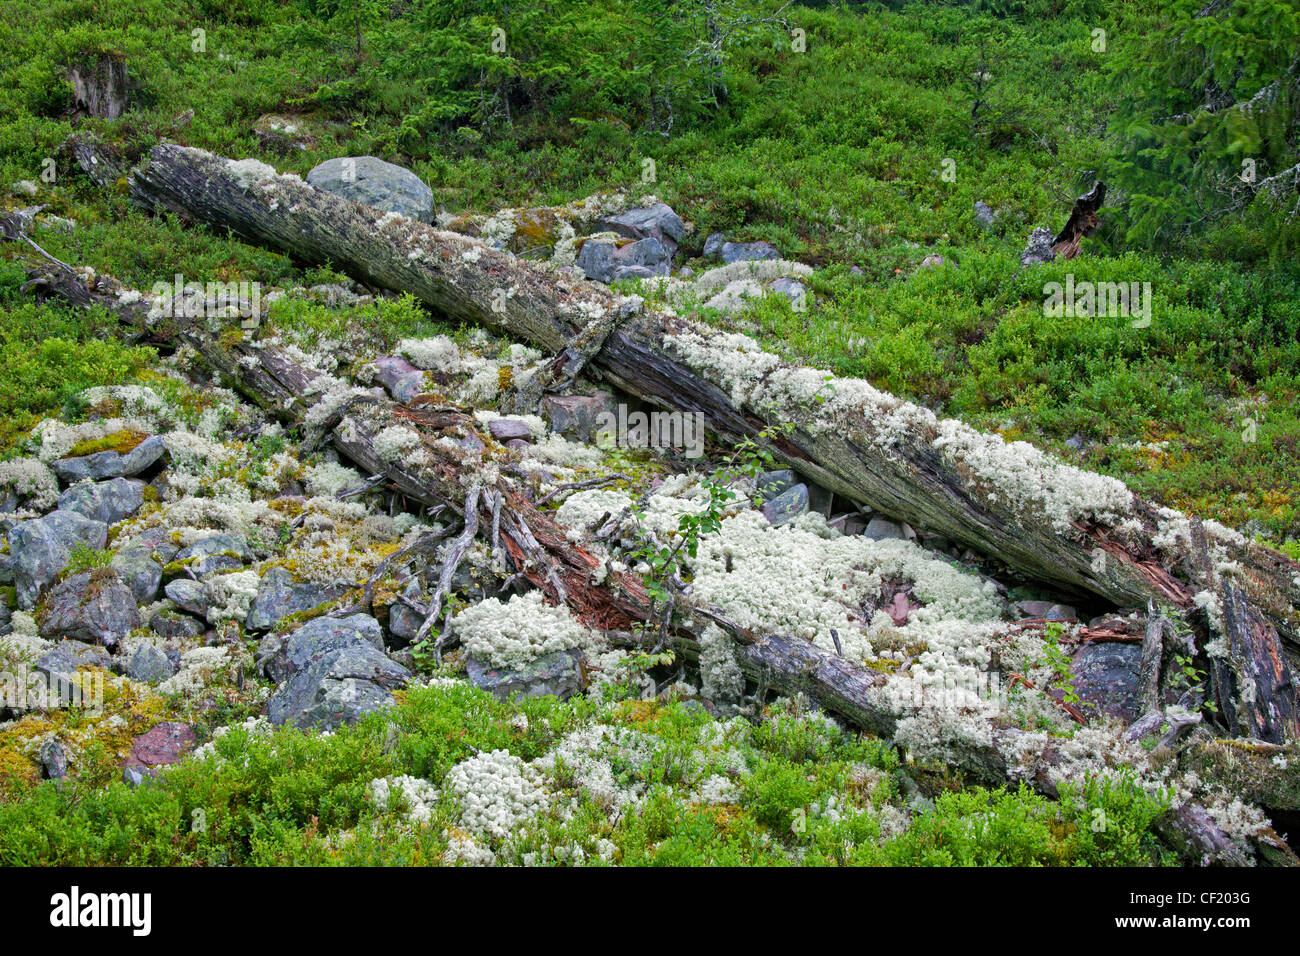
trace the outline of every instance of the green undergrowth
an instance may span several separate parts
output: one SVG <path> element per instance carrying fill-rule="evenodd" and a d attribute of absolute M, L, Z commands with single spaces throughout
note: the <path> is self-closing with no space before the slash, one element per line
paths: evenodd
<path fill-rule="evenodd" d="M 17 301 L 9 293 L 9 277 L 0 261 L 0 454 L 7 452 L 43 417 L 60 414 L 80 391 L 92 386 L 121 384 L 135 381 L 155 363 L 158 357 L 152 348 L 126 346 L 116 336 L 112 316 Z"/>
<path fill-rule="evenodd" d="M 1300 536 L 1300 502 L 1293 496 L 1300 477 L 1300 277 L 1282 273 L 1244 273 L 1234 265 L 1186 260 L 1164 261 L 1146 255 L 1092 256 L 1020 272 L 1010 252 L 980 247 L 956 254 L 957 265 L 917 270 L 882 282 L 866 281 L 840 270 L 815 277 L 810 312 L 798 313 L 774 296 L 729 325 L 755 335 L 765 346 L 842 374 L 863 377 L 879 387 L 1012 438 L 1029 440 L 1080 466 L 1121 477 L 1143 495 L 1284 541 Z M 1150 326 L 1134 328 L 1135 317 L 1045 316 L 1045 283 L 1065 283 L 1071 274 L 1076 282 L 1150 282 Z"/>
<path fill-rule="evenodd" d="M 505 842 L 478 835 L 504 859 L 554 863 L 579 861 L 661 865 L 1020 865 L 1147 864 L 1169 862 L 1149 836 L 1149 825 L 1166 805 L 1140 793 L 1126 777 L 1065 790 L 1058 804 L 1024 791 L 944 791 L 900 833 L 882 833 L 882 821 L 903 812 L 899 757 L 879 742 L 831 727 L 820 718 L 787 708 L 771 710 L 758 726 L 736 720 L 721 726 L 692 704 L 565 702 L 547 697 L 506 704 L 466 684 L 411 689 L 393 709 L 327 735 L 287 728 L 255 733 L 237 725 L 214 742 L 211 756 L 187 760 L 144 787 L 11 782 L 0 802 L 0 863 L 92 865 L 295 864 L 432 864 L 442 862 L 451 840 L 464 836 L 457 799 L 444 787 L 426 822 L 409 821 L 401 798 L 379 807 L 369 795 L 371 779 L 406 773 L 440 786 L 451 767 L 480 753 L 503 749 L 527 761 L 542 757 L 571 732 L 598 722 L 648 735 L 649 748 L 635 759 L 609 758 L 615 783 L 643 790 L 635 809 L 614 810 L 584 791 L 575 770 L 558 763 L 545 779 L 547 788 L 568 802 L 568 812 L 545 811 Z M 720 766 L 719 731 L 740 756 L 731 799 L 703 803 L 688 794 L 692 783 Z M 604 843 L 604 858 L 591 851 Z"/>
<path fill-rule="evenodd" d="M 647 111 L 646 63 L 636 61 L 648 23 L 629 15 L 616 23 L 577 3 L 560 23 L 517 20 L 490 4 L 453 12 L 369 11 L 360 21 L 328 3 L 251 4 L 233 12 L 202 0 L 145 0 L 125 8 L 58 0 L 0 7 L 0 185 L 31 179 L 50 212 L 76 220 L 76 230 L 37 229 L 37 237 L 53 254 L 143 287 L 171 280 L 317 284 L 339 277 L 328 269 L 306 269 L 210 229 L 133 211 L 123 189 L 101 191 L 75 172 L 60 145 L 70 132 L 65 67 L 105 51 L 126 56 L 134 86 L 131 110 L 119 121 L 83 120 L 77 129 L 101 133 L 131 156 L 163 137 L 236 157 L 255 156 L 297 174 L 331 156 L 375 154 L 407 165 L 428 182 L 446 210 L 486 212 L 508 204 L 554 203 L 612 189 L 663 197 L 692 222 L 680 256 L 692 262 L 711 230 L 775 242 L 785 255 L 818 266 L 809 313 L 766 300 L 745 323 L 769 346 L 1066 455 L 1070 461 L 1126 479 L 1141 493 L 1298 547 L 1299 318 L 1295 270 L 1268 254 L 1268 236 L 1237 223 L 1220 227 L 1166 258 L 1124 244 L 1111 210 L 1077 260 L 1019 272 L 1017 254 L 1032 227 L 1061 225 L 1070 200 L 1110 163 L 1114 147 L 1101 132 L 1125 95 L 1112 76 L 1170 16 L 1146 3 L 862 4 L 785 12 L 807 37 L 801 53 L 779 35 L 761 31 L 727 51 L 725 105 L 700 111 L 696 76 L 682 74 L 671 135 Z M 141 357 L 51 309 L 3 314 L 13 388 L 0 381 L 0 447 L 79 385 L 129 380 Z M 431 56 L 442 38 L 489 29 L 474 11 L 528 31 L 512 62 L 533 105 L 502 118 L 473 115 L 483 92 L 467 45 L 447 61 Z M 272 323 L 318 340 L 369 332 L 384 342 L 443 329 L 413 304 L 339 313 L 305 302 L 281 302 Z M 1126 318 L 1053 318 L 1042 315 L 1043 284 L 1069 274 L 1079 281 L 1151 282 L 1154 303 L 1151 327 L 1134 330 Z M 302 149 L 277 150 L 254 135 L 265 114 L 287 116 L 304 130 Z M 0 262 L 0 287 L 15 292 L 24 256 L 11 247 Z M 999 211 L 991 230 L 980 229 L 971 211 L 977 198 Z M 917 270 L 931 252 L 956 266 Z M 560 36 L 576 29 L 585 37 L 580 54 Z M 1108 32 L 1105 52 L 1091 48 L 1097 26 Z M 53 184 L 40 178 L 47 157 L 57 164 Z"/>

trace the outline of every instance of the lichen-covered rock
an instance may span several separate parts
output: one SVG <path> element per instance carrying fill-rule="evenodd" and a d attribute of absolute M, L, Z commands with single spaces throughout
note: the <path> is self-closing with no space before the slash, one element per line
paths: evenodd
<path fill-rule="evenodd" d="M 144 481 L 117 477 L 106 481 L 76 484 L 68 488 L 59 499 L 58 509 L 79 513 L 86 517 L 112 525 L 135 513 L 143 504 Z"/>
<path fill-rule="evenodd" d="M 1126 643 L 1100 642 L 1085 645 L 1075 655 L 1072 666 L 1074 688 L 1083 700 L 1095 706 L 1096 710 L 1105 715 L 1118 718 L 1129 724 L 1138 719 L 1138 677 L 1141 655 L 1141 645 Z"/>
<path fill-rule="evenodd" d="M 587 278 L 597 281 L 608 282 L 612 280 L 616 266 L 615 257 L 616 248 L 613 242 L 603 240 L 589 239 L 582 246 L 578 253 L 575 264 Z"/>
<path fill-rule="evenodd" d="M 581 692 L 586 688 L 585 657 L 581 651 L 571 649 L 543 655 L 519 668 L 495 668 L 474 657 L 469 657 L 466 664 L 467 676 L 475 686 L 489 691 L 504 701 L 515 695 L 526 697 L 554 695 L 562 700 Z"/>
<path fill-rule="evenodd" d="M 66 750 L 58 740 L 52 739 L 47 739 L 40 746 L 37 757 L 38 762 L 41 766 L 43 779 L 62 780 L 67 774 L 69 765 Z"/>
<path fill-rule="evenodd" d="M 177 670 L 176 664 L 161 650 L 146 642 L 140 642 L 131 650 L 123 669 L 124 674 L 131 679 L 143 683 L 156 684 L 173 676 Z"/>
<path fill-rule="evenodd" d="M 610 231 L 634 240 L 653 239 L 660 245 L 669 259 L 674 255 L 685 232 L 685 225 L 681 219 L 667 204 L 660 202 L 648 207 L 634 209 L 593 223 L 594 228 L 601 231 Z"/>
<path fill-rule="evenodd" d="M 375 379 L 387 390 L 394 400 L 404 404 L 410 401 L 424 390 L 424 372 L 400 356 L 385 356 L 374 360 Z"/>
<path fill-rule="evenodd" d="M 13 564 L 14 581 L 20 609 L 29 609 L 35 606 L 40 590 L 51 581 L 66 567 L 74 546 L 81 545 L 98 550 L 105 546 L 107 538 L 107 524 L 73 512 L 57 510 L 42 518 L 21 522 L 10 530 L 8 538 Z"/>
<path fill-rule="evenodd" d="M 272 567 L 260 579 L 257 593 L 245 621 L 245 628 L 251 631 L 263 631 L 272 629 L 284 617 L 310 610 L 345 593 L 346 587 L 330 587 L 307 582 L 295 582 L 291 574 L 283 567 Z"/>
<path fill-rule="evenodd" d="M 72 675 L 80 668 L 88 667 L 108 669 L 111 663 L 111 657 L 103 647 L 76 640 L 66 640 L 60 642 L 40 657 L 33 666 L 34 670 L 48 678 L 65 680 Z"/>
<path fill-rule="evenodd" d="M 338 618 L 324 617 L 309 621 L 291 633 L 268 635 L 259 646 L 256 661 L 258 667 L 268 679 L 280 683 L 300 670 L 315 656 L 359 643 L 366 644 L 383 653 L 382 628 L 374 618 L 360 613 Z"/>
<path fill-rule="evenodd" d="M 212 603 L 211 591 L 205 583 L 186 578 L 179 578 L 168 583 L 164 588 L 165 596 L 183 610 L 200 617 L 206 617 L 207 612 Z"/>
<path fill-rule="evenodd" d="M 306 180 L 310 185 L 382 211 L 395 213 L 424 222 L 432 222 L 434 214 L 434 199 L 432 191 L 416 174 L 402 167 L 371 156 L 332 158 L 314 167 L 307 175 Z"/>
<path fill-rule="evenodd" d="M 770 243 L 762 241 L 748 243 L 724 242 L 718 247 L 718 254 L 724 263 L 729 264 L 741 261 L 780 259 L 780 254 L 776 247 Z"/>
<path fill-rule="evenodd" d="M 155 435 L 147 438 L 127 452 L 104 450 L 87 455 L 60 459 L 54 462 L 53 467 L 59 478 L 68 483 L 78 482 L 87 479 L 100 480 L 139 474 L 156 462 L 166 450 L 163 436 Z"/>
<path fill-rule="evenodd" d="M 643 267 L 649 270 L 650 274 L 668 275 L 670 267 L 670 254 L 656 238 L 645 238 L 627 244 L 616 249 L 613 257 L 616 267 Z"/>
<path fill-rule="evenodd" d="M 269 677 L 284 681 L 267 704 L 268 717 L 272 724 L 293 723 L 298 726 L 332 729 L 393 703 L 392 690 L 407 685 L 412 674 L 388 658 L 382 651 L 382 633 L 378 622 L 367 615 L 359 614 L 341 618 L 322 618 L 310 622 L 284 639 L 268 638 L 259 651 L 259 659 Z"/>
<path fill-rule="evenodd" d="M 134 543 L 125 546 L 114 553 L 110 563 L 123 581 L 131 590 L 138 604 L 150 604 L 157 598 L 162 583 L 163 565 L 155 558 L 156 550 L 147 544 Z"/>
<path fill-rule="evenodd" d="M 112 568 L 99 568 L 93 571 L 72 575 L 57 584 L 48 595 L 38 621 L 41 636 L 50 640 L 73 639 L 96 643 L 112 648 L 141 623 L 134 596 Z"/>
<path fill-rule="evenodd" d="M 165 638 L 194 638 L 203 634 L 207 628 L 206 623 L 188 614 L 169 609 L 164 609 L 154 613 L 149 622 L 150 628 L 159 635 Z"/>
<path fill-rule="evenodd" d="M 1044 228 L 1038 227 L 1032 232 L 1020 257 L 1022 268 L 1055 260 L 1055 254 L 1052 248 L 1053 234 Z"/>
<path fill-rule="evenodd" d="M 764 516 L 774 527 L 785 525 L 807 511 L 809 499 L 807 486 L 801 483 L 788 488 L 773 498 L 764 502 L 761 509 Z"/>
<path fill-rule="evenodd" d="M 198 576 L 204 577 L 221 572 L 240 570 L 252 556 L 244 536 L 239 534 L 216 534 L 198 540 L 178 552 L 174 558 L 175 562 L 188 565 Z"/>

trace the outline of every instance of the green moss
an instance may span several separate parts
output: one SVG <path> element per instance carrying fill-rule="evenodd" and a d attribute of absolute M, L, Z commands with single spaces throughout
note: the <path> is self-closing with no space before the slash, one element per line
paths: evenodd
<path fill-rule="evenodd" d="M 141 444 L 149 435 L 131 430 L 121 430 L 99 438 L 79 442 L 70 449 L 64 457 L 71 458 L 86 456 L 106 451 L 111 451 L 123 454 L 130 452 Z"/>

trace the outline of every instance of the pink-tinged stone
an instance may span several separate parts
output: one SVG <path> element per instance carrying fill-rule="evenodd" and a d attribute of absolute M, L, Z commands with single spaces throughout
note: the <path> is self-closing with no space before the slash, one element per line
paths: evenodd
<path fill-rule="evenodd" d="M 489 431 L 496 440 L 503 442 L 514 440 L 528 441 L 531 433 L 528 426 L 525 422 L 509 419 L 496 419 L 489 422 Z"/>
<path fill-rule="evenodd" d="M 130 755 L 126 761 L 126 766 L 151 767 L 175 764 L 197 744 L 197 737 L 194 731 L 188 724 L 181 722 L 166 722 L 157 725 L 144 734 L 135 738 Z"/>
<path fill-rule="evenodd" d="M 892 602 L 886 607 L 886 611 L 897 626 L 902 626 L 907 623 L 911 610 L 918 608 L 920 606 L 911 602 L 906 592 L 898 591 L 894 595 Z"/>

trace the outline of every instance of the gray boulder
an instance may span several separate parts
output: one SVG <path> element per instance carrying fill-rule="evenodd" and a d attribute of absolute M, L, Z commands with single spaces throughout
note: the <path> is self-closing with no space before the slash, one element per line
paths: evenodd
<path fill-rule="evenodd" d="M 112 525 L 135 513 L 143 504 L 144 481 L 118 477 L 106 481 L 73 485 L 66 490 L 59 499 L 58 509 L 75 512 L 89 518 Z"/>
<path fill-rule="evenodd" d="M 88 455 L 54 461 L 53 468 L 60 479 L 69 484 L 89 479 L 97 480 L 136 475 L 154 464 L 166 450 L 163 437 L 155 435 L 146 439 L 129 452 L 124 453 L 108 450 Z"/>
<path fill-rule="evenodd" d="M 150 604 L 157 598 L 162 583 L 163 565 L 155 558 L 156 550 L 147 543 L 132 543 L 121 548 L 112 556 L 111 565 L 133 593 L 138 604 Z"/>
<path fill-rule="evenodd" d="M 542 401 L 542 413 L 549 422 L 553 431 L 580 441 L 590 441 L 597 428 L 602 413 L 615 411 L 616 404 L 610 392 L 598 391 L 591 395 L 545 395 Z"/>
<path fill-rule="evenodd" d="M 764 502 L 761 509 L 764 516 L 772 526 L 783 526 L 808 510 L 809 500 L 807 485 L 800 483 L 788 488 L 773 498 Z"/>
<path fill-rule="evenodd" d="M 668 259 L 674 255 L 685 232 L 685 225 L 678 215 L 665 203 L 657 203 L 648 207 L 633 209 L 616 216 L 610 217 L 595 224 L 597 231 L 611 231 L 635 240 L 655 239 L 666 252 Z"/>
<path fill-rule="evenodd" d="M 988 205 L 981 200 L 977 200 L 974 204 L 974 214 L 977 223 L 981 229 L 988 230 L 993 227 L 996 215 L 995 211 Z"/>
<path fill-rule="evenodd" d="M 96 550 L 104 548 L 107 540 L 107 526 L 104 522 L 88 518 L 75 512 L 57 510 L 41 518 L 19 523 L 9 531 L 8 538 L 13 565 L 13 574 L 19 607 L 26 610 L 35 606 L 40 590 L 66 568 L 74 546 L 79 544 Z"/>
<path fill-rule="evenodd" d="M 1043 600 L 1021 600 L 1014 603 L 1014 608 L 1022 614 L 1024 619 L 1045 619 L 1048 612 L 1055 606 L 1054 602 Z"/>
<path fill-rule="evenodd" d="M 820 513 L 825 517 L 829 518 L 831 513 L 833 501 L 833 494 L 830 490 L 811 482 L 806 482 L 808 488 L 809 504 L 809 510 Z"/>
<path fill-rule="evenodd" d="M 203 634 L 207 629 L 206 623 L 188 614 L 169 609 L 158 610 L 150 619 L 149 626 L 154 632 L 163 637 L 171 639 L 180 638 L 194 638 Z"/>
<path fill-rule="evenodd" d="M 38 762 L 41 766 L 43 779 L 61 780 L 67 775 L 69 763 L 65 749 L 61 743 L 54 739 L 47 739 L 39 747 L 37 757 Z"/>
<path fill-rule="evenodd" d="M 111 658 L 107 650 L 100 646 L 90 644 L 77 640 L 66 640 L 57 644 L 38 659 L 33 666 L 34 670 L 51 680 L 65 680 L 82 667 L 109 668 L 111 664 Z"/>
<path fill-rule="evenodd" d="M 779 469 L 759 474 L 756 479 L 756 488 L 759 495 L 766 500 L 774 498 L 799 482 L 793 469 Z"/>
<path fill-rule="evenodd" d="M 396 601 L 389 606 L 388 619 L 388 630 L 395 638 L 408 643 L 415 638 L 424 621 L 425 617 L 401 601 Z M 412 577 L 403 590 L 403 596 L 414 601 L 419 598 L 422 588 L 418 578 Z"/>
<path fill-rule="evenodd" d="M 582 245 L 574 263 L 588 279 L 604 282 L 608 282 L 612 280 L 616 266 L 615 259 L 616 248 L 614 243 L 604 240 L 589 239 Z"/>
<path fill-rule="evenodd" d="M 718 231 L 709 235 L 706 239 L 703 249 L 703 256 L 707 258 L 720 258 L 722 246 L 726 240 L 726 234 Z"/>
<path fill-rule="evenodd" d="M 746 261 L 780 259 L 780 254 L 776 247 L 770 243 L 763 241 L 747 243 L 723 242 L 718 251 L 723 262 L 729 264 L 740 261 Z"/>
<path fill-rule="evenodd" d="M 785 296 L 790 302 L 797 305 L 806 300 L 807 288 L 803 283 L 788 277 L 779 277 L 770 284 L 772 293 Z"/>
<path fill-rule="evenodd" d="M 1049 608 L 1044 616 L 1047 621 L 1071 622 L 1078 620 L 1078 611 L 1073 607 L 1068 605 L 1054 604 Z"/>
<path fill-rule="evenodd" d="M 176 672 L 176 666 L 163 651 L 146 642 L 140 642 L 129 655 L 123 671 L 128 678 L 141 683 L 156 684 L 173 676 Z"/>
<path fill-rule="evenodd" d="M 519 669 L 493 668 L 472 656 L 466 662 L 467 676 L 474 686 L 487 690 L 504 702 L 512 696 L 529 697 L 555 695 L 562 700 L 581 692 L 585 686 L 583 675 L 584 656 L 580 650 L 572 649 L 548 653 Z"/>
<path fill-rule="evenodd" d="M 432 222 L 435 210 L 432 190 L 410 170 L 371 156 L 330 159 L 316 166 L 308 173 L 306 180 L 310 185 L 385 212 L 392 212 L 424 222 Z"/>
<path fill-rule="evenodd" d="M 393 703 L 392 690 L 406 685 L 412 676 L 408 670 L 388 658 L 382 651 L 382 633 L 378 622 L 367 615 L 359 614 L 343 618 L 323 618 L 310 622 L 281 641 L 263 662 L 268 674 L 284 681 L 267 704 L 268 719 L 274 724 L 292 723 L 303 728 L 333 729 Z M 264 645 L 276 639 L 268 638 Z"/>
<path fill-rule="evenodd" d="M 884 518 L 873 517 L 867 524 L 862 536 L 872 540 L 901 539 L 906 538 L 902 525 Z"/>
<path fill-rule="evenodd" d="M 650 274 L 665 275 L 669 274 L 671 255 L 657 239 L 651 237 L 632 242 L 618 248 L 613 255 L 617 270 L 638 267 L 649 269 Z"/>
<path fill-rule="evenodd" d="M 211 605 L 211 593 L 206 583 L 186 578 L 178 578 L 168 583 L 164 588 L 165 596 L 183 610 L 200 617 L 206 617 L 207 611 Z"/>
<path fill-rule="evenodd" d="M 1028 240 L 1027 244 L 1020 257 L 1022 267 L 1049 262 L 1055 260 L 1055 254 L 1051 247 L 1053 243 L 1053 234 L 1044 228 L 1040 227 L 1034 230 Z"/>
<path fill-rule="evenodd" d="M 246 540 L 242 534 L 216 534 L 196 541 L 176 554 L 174 561 L 187 565 L 202 578 L 214 573 L 240 570 L 252 556 Z"/>
<path fill-rule="evenodd" d="M 282 618 L 309 610 L 346 593 L 346 588 L 339 587 L 331 588 L 309 583 L 295 582 L 290 572 L 281 567 L 273 567 L 266 572 L 259 581 L 258 592 L 251 606 L 245 622 L 246 629 L 252 631 L 264 631 L 273 629 Z"/>
<path fill-rule="evenodd" d="M 1141 645 L 1125 643 L 1100 642 L 1085 645 L 1074 656 L 1072 667 L 1074 688 L 1080 697 L 1103 714 L 1121 719 L 1128 724 L 1135 722 L 1140 715 L 1138 711 L 1138 674 L 1141 656 Z"/>
<path fill-rule="evenodd" d="M 395 401 L 404 404 L 424 391 L 424 372 L 417 368 L 404 358 L 396 356 L 386 356 L 374 360 L 375 378 L 389 393 Z"/>
<path fill-rule="evenodd" d="M 649 279 L 667 272 L 659 272 L 649 267 L 640 265 L 631 265 L 629 266 L 618 266 L 614 271 L 611 282 L 627 279 Z"/>
<path fill-rule="evenodd" d="M 134 596 L 112 568 L 99 568 L 94 571 L 75 574 L 58 583 L 47 596 L 38 624 L 41 636 L 51 640 L 74 639 L 99 644 L 112 648 L 141 623 Z"/>

